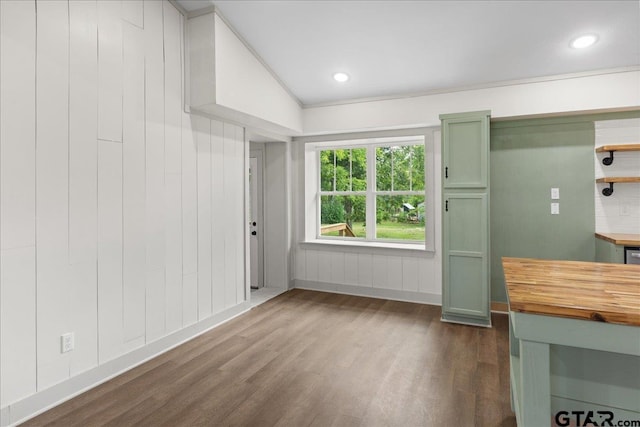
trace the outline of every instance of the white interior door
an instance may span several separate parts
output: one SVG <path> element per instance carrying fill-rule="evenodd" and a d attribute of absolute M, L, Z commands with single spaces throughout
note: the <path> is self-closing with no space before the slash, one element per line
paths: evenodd
<path fill-rule="evenodd" d="M 256 289 L 264 286 L 263 261 L 263 199 L 263 176 L 262 165 L 263 157 L 261 151 L 250 152 L 250 169 L 249 173 L 250 191 L 250 220 L 249 224 L 250 236 L 250 287 Z"/>

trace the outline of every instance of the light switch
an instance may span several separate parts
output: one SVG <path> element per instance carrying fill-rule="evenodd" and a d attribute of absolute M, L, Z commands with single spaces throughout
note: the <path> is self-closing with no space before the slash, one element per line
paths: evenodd
<path fill-rule="evenodd" d="M 551 188 L 551 199 L 554 200 L 559 200 L 559 188 Z"/>
<path fill-rule="evenodd" d="M 556 215 L 560 214 L 559 213 L 559 203 L 551 203 L 551 214 Z"/>

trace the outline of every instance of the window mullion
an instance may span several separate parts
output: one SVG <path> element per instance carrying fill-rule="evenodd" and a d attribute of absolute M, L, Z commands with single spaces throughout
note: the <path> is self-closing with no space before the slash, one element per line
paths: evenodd
<path fill-rule="evenodd" d="M 391 165 L 391 191 L 393 191 L 395 189 L 394 184 L 394 154 L 393 147 L 389 147 L 390 149 Z"/>
<path fill-rule="evenodd" d="M 333 191 L 336 191 L 336 171 L 337 165 L 336 154 L 336 150 L 333 150 Z"/>
<path fill-rule="evenodd" d="M 366 214 L 366 236 L 367 240 L 374 240 L 376 235 L 375 231 L 376 223 L 376 201 L 375 197 L 376 183 L 376 148 L 370 145 L 367 149 L 367 169 Z"/>
<path fill-rule="evenodd" d="M 314 153 L 316 157 L 315 162 L 318 166 L 317 174 L 317 185 L 318 191 L 316 195 L 315 205 L 316 217 L 316 230 L 315 234 L 317 239 L 321 234 L 321 200 L 322 180 L 322 176 L 321 153 L 322 152 L 318 151 Z"/>
<path fill-rule="evenodd" d="M 413 168 L 413 159 L 414 147 L 412 146 L 409 151 L 409 190 L 413 190 L 412 186 Z"/>
<path fill-rule="evenodd" d="M 349 149 L 349 191 L 353 191 L 352 180 L 352 156 L 353 156 L 352 149 Z"/>

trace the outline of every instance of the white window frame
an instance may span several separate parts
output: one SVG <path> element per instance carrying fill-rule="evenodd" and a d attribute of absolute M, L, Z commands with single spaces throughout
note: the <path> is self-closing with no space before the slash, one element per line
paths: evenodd
<path fill-rule="evenodd" d="M 435 195 L 434 142 L 434 133 L 439 132 L 439 128 L 412 129 L 317 137 L 300 138 L 305 144 L 304 156 L 305 174 L 304 197 L 305 195 L 304 243 L 332 244 L 342 246 L 350 246 L 415 250 L 434 252 L 435 245 L 435 224 L 436 220 L 434 199 Z M 367 195 L 366 223 L 376 223 L 376 195 L 414 195 L 417 191 L 377 191 L 375 176 L 375 147 L 386 146 L 415 145 L 410 142 L 418 138 L 424 138 L 424 173 L 425 177 L 424 192 L 419 189 L 418 194 L 425 196 L 425 242 L 420 241 L 376 239 L 374 227 L 367 227 L 367 236 L 363 238 L 349 238 L 320 235 L 320 195 Z M 319 154 L 321 150 L 362 148 L 373 147 L 367 151 L 367 191 L 337 191 L 329 192 L 320 190 L 320 165 Z"/>

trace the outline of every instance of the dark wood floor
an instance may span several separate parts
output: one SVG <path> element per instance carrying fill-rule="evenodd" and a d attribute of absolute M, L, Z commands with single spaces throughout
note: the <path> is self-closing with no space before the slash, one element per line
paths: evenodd
<path fill-rule="evenodd" d="M 294 289 L 213 330 L 29 421 L 24 425 L 97 426 L 368 426 L 516 426 L 509 402 L 508 329 L 506 315 L 494 315 L 492 329 L 440 323 L 440 307 Z"/>

